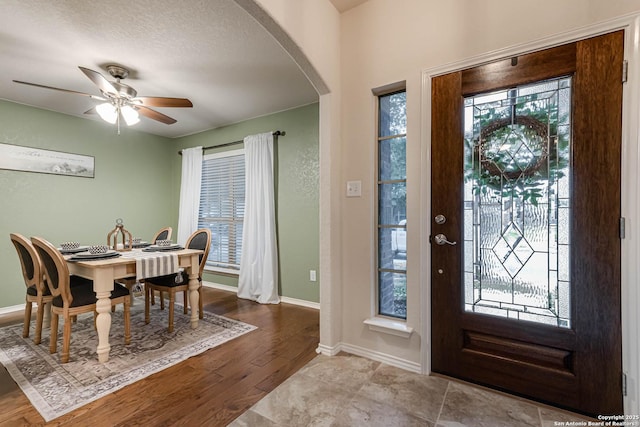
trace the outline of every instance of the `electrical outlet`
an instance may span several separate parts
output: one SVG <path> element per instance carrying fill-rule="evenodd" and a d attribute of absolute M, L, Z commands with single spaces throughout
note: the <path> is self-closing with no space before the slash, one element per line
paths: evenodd
<path fill-rule="evenodd" d="M 315 282 L 316 280 L 316 270 L 310 270 L 309 279 L 310 281 Z"/>

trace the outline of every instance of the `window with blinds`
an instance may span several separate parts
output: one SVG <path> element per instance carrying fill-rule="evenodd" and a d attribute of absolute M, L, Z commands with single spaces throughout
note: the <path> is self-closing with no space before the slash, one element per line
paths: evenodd
<path fill-rule="evenodd" d="M 230 270 L 235 273 L 239 270 L 242 247 L 242 233 L 244 213 L 245 183 L 244 149 L 205 155 L 203 160 L 202 178 L 198 227 L 211 229 L 212 236 L 212 242 L 206 266 L 212 269 L 221 271 Z"/>

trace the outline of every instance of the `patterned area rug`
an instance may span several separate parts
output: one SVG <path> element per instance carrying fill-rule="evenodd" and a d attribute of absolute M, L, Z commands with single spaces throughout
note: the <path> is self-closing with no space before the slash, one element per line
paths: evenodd
<path fill-rule="evenodd" d="M 63 365 L 59 361 L 59 354 L 49 354 L 49 331 L 43 329 L 41 345 L 33 345 L 34 326 L 32 322 L 30 338 L 22 338 L 22 324 L 0 328 L 0 361 L 47 422 L 132 383 L 253 330 L 255 326 L 205 312 L 197 329 L 191 329 L 188 316 L 183 314 L 183 307 L 176 304 L 173 334 L 167 332 L 168 312 L 159 310 L 159 303 L 151 307 L 151 323 L 146 325 L 144 321 L 144 300 L 137 299 L 131 310 L 131 344 L 125 347 L 122 305 L 112 315 L 112 326 L 110 332 L 110 360 L 102 365 L 96 360 L 97 334 L 93 325 L 93 314 L 89 313 L 78 317 L 77 323 L 72 325 L 72 331 L 69 362 Z M 62 347 L 62 320 L 60 320 L 59 331 L 58 352 Z"/>

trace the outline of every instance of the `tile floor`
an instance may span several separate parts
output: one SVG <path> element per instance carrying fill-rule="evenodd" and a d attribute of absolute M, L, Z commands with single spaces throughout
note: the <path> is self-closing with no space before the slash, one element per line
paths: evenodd
<path fill-rule="evenodd" d="M 594 420 L 579 415 L 551 408 L 526 400 L 440 377 L 420 375 L 364 358 L 348 355 L 329 357 L 320 355 L 265 397 L 232 423 L 231 427 L 310 426 L 379 426 L 390 427 L 394 426 L 483 427 L 551 427 L 561 425 L 572 425 L 571 421 L 584 421 Z"/>

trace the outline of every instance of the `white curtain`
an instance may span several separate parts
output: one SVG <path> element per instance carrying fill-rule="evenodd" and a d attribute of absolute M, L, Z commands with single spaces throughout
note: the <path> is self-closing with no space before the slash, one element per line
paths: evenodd
<path fill-rule="evenodd" d="M 199 146 L 182 150 L 182 160 L 181 183 L 178 226 L 177 235 L 177 243 L 182 245 L 186 244 L 188 237 L 198 229 L 198 219 L 201 185 L 203 152 L 202 147 Z"/>
<path fill-rule="evenodd" d="M 274 182 L 274 139 L 272 133 L 257 134 L 244 138 L 245 162 L 245 209 L 243 225 L 242 250 L 238 288 L 238 297 L 252 300 L 262 303 L 278 304 L 280 300 L 278 293 L 278 258 L 277 253 Z"/>

